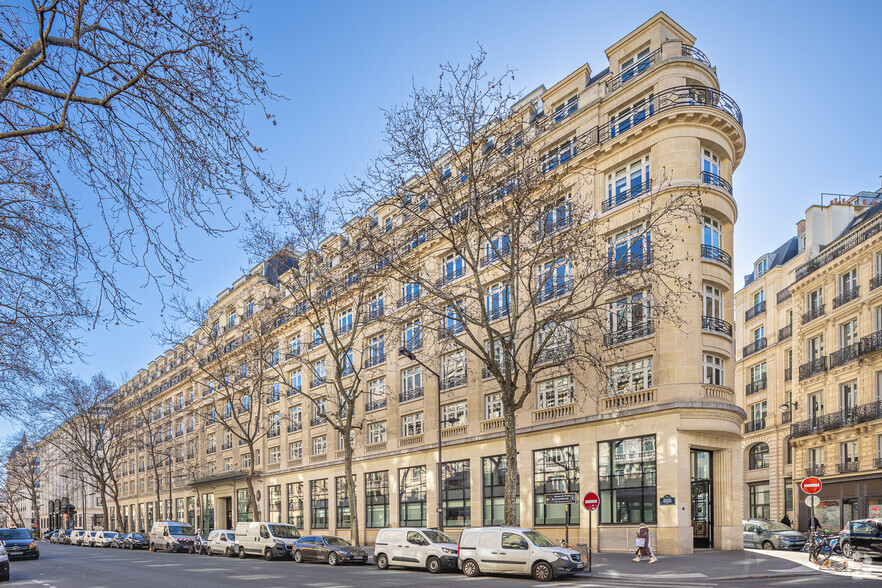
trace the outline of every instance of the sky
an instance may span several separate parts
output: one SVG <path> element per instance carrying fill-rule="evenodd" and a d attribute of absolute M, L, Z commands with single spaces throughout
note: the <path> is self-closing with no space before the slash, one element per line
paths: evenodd
<path fill-rule="evenodd" d="M 743 113 L 747 144 L 746 153 L 732 180 L 738 210 L 734 247 L 736 285 L 739 289 L 754 260 L 795 233 L 795 225 L 809 205 L 820 202 L 822 192 L 846 194 L 879 189 L 882 170 L 882 82 L 878 25 L 882 16 L 882 2 L 641 2 L 542 2 L 494 1 L 398 2 L 360 1 L 314 2 L 255 0 L 246 21 L 254 33 L 253 50 L 273 75 L 273 90 L 287 98 L 268 107 L 279 123 L 273 127 L 256 111 L 253 116 L 253 136 L 266 150 L 266 162 L 297 188 L 330 190 L 361 171 L 382 147 L 383 109 L 405 102 L 412 85 L 435 85 L 441 62 L 465 63 L 481 46 L 487 53 L 487 69 L 493 74 L 515 69 L 514 88 L 529 92 L 543 83 L 547 88 L 587 62 L 594 73 L 608 66 L 604 50 L 662 9 L 697 38 L 696 44 L 716 67 L 722 90 L 737 102 Z M 161 326 L 160 294 L 134 274 L 123 277 L 138 302 L 136 324 L 97 328 L 82 335 L 87 360 L 70 368 L 85 379 L 100 371 L 121 383 L 164 351 L 153 335 Z M 196 233 L 187 236 L 187 245 L 198 260 L 186 270 L 191 297 L 213 298 L 252 266 L 233 235 L 217 240 Z M 0 432 L 10 432 L 12 424 L 0 421 Z"/>

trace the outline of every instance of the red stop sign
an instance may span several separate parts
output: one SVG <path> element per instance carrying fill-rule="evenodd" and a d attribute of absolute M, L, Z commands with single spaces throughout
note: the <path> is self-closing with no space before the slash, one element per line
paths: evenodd
<path fill-rule="evenodd" d="M 812 495 L 819 493 L 821 489 L 822 483 L 820 479 L 816 477 L 808 477 L 801 482 L 801 489 L 806 493 Z"/>
<path fill-rule="evenodd" d="M 583 505 L 586 510 L 591 511 L 596 510 L 599 505 L 599 499 L 598 495 L 594 492 L 588 491 L 583 498 Z"/>

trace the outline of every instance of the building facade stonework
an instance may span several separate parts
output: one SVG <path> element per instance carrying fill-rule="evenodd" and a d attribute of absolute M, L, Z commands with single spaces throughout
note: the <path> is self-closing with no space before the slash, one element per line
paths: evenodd
<path fill-rule="evenodd" d="M 544 505 L 544 493 L 597 491 L 602 501 L 593 525 L 593 544 L 603 551 L 631 551 L 638 524 L 648 523 L 659 553 L 691 553 L 694 548 L 741 549 L 743 410 L 738 406 L 734 383 L 732 237 L 737 211 L 730 180 L 746 149 L 740 109 L 720 88 L 715 67 L 694 45 L 696 39 L 662 12 L 606 50 L 610 67 L 594 74 L 587 64 L 547 90 L 544 86 L 527 97 L 555 119 L 546 133 L 593 138 L 566 153 L 571 165 L 593 170 L 584 195 L 611 228 L 611 237 L 640 223 L 641 203 L 668 193 L 700 188 L 703 224 L 683 224 L 677 249 L 690 259 L 685 268 L 703 294 L 686 304 L 681 325 L 658 324 L 610 343 L 621 347 L 627 383 L 592 402 L 573 397 L 554 382 L 541 382 L 518 417 L 519 524 L 537 528 L 556 540 L 564 537 L 564 507 Z M 200 339 L 196 336 L 154 360 L 120 388 L 120 403 L 128 409 L 119 479 L 123 530 L 147 530 L 159 518 L 185 519 L 202 529 L 229 528 L 253 516 L 244 480 L 247 467 L 256 467 L 255 492 L 262 518 L 292 523 L 307 532 L 349 533 L 343 456 L 337 435 L 297 392 L 301 387 L 322 386 L 321 379 L 292 369 L 284 374 L 291 393 L 270 394 L 263 407 L 267 431 L 252 455 L 227 434 L 217 420 L 198 417 L 195 408 L 218 403 L 214 383 L 198 377 L 199 369 L 182 349 Z M 482 377 L 483 366 L 466 359 L 455 386 L 446 381 L 443 389 L 414 361 L 388 350 L 370 360 L 363 384 L 370 389 L 367 402 L 354 408 L 366 424 L 355 441 L 354 468 L 362 542 L 371 543 L 382 526 L 437 526 L 436 500 L 440 491 L 445 530 L 455 536 L 462 527 L 501 524 L 505 470 L 504 427 L 491 382 Z M 270 267 L 262 263 L 219 295 L 206 320 L 220 322 L 213 336 L 229 342 L 224 352 L 234 353 L 246 321 L 256 313 L 296 308 L 298 301 L 282 297 Z M 312 343 L 297 312 L 273 327 L 281 352 L 274 356 L 284 370 L 305 352 L 316 365 L 325 351 Z M 570 543 L 588 543 L 588 515 L 579 507 L 570 513 Z M 152 442 L 168 449 L 159 463 L 144 450 L 144 407 L 148 415 Z M 392 228 L 407 223 L 406 217 L 380 203 L 373 212 Z M 393 351 L 402 334 L 380 323 L 364 337 L 385 335 Z M 428 336 L 414 352 L 428 364 L 439 358 Z M 429 245 L 421 253 L 427 271 L 438 271 L 440 254 Z M 396 313 L 400 287 L 389 285 L 385 313 Z M 330 239 L 325 259 L 352 254 Z M 443 479 L 436 476 L 438 435 L 444 446 Z M 217 419 L 229 418 L 231 408 L 217 405 Z M 438 393 L 446 426 L 439 430 Z M 157 496 L 156 467 L 162 470 Z"/>

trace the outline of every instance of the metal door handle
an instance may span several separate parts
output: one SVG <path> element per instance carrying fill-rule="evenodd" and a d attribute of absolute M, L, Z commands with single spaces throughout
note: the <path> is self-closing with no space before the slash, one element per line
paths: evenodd
<path fill-rule="evenodd" d="M 404 547 L 406 548 L 410 548 L 409 545 L 405 545 Z"/>
<path fill-rule="evenodd" d="M 495 552 L 491 552 L 491 554 L 494 554 L 495 555 L 499 553 Z"/>

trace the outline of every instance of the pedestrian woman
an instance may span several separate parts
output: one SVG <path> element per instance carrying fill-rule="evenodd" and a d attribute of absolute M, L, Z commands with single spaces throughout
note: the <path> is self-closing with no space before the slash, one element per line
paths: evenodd
<path fill-rule="evenodd" d="M 657 560 L 652 552 L 650 545 L 650 535 L 648 526 L 644 523 L 641 523 L 637 532 L 636 543 L 637 550 L 633 561 L 637 562 L 641 561 L 642 556 L 646 556 L 650 557 L 649 564 L 656 563 Z"/>

